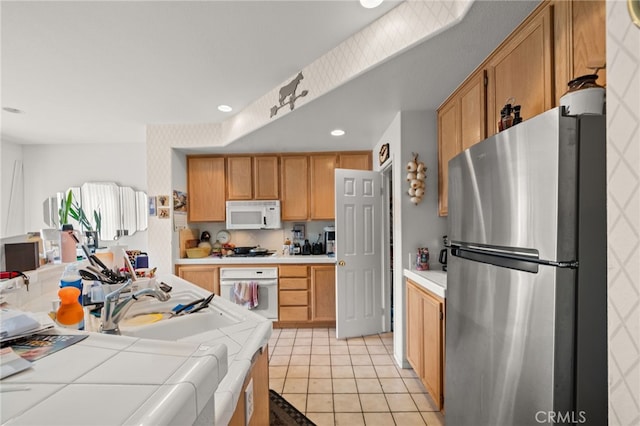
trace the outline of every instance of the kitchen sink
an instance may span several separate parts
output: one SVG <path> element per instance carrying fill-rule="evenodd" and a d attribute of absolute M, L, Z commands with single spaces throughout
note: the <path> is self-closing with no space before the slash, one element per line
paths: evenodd
<path fill-rule="evenodd" d="M 161 302 L 153 298 L 148 298 L 133 305 L 125 318 L 120 322 L 119 326 L 121 335 L 161 340 L 174 341 L 213 331 L 220 328 L 236 324 L 243 320 L 218 306 L 215 306 L 215 297 L 208 307 L 198 312 L 184 314 L 177 316 L 171 315 L 174 307 L 181 304 L 185 305 L 203 297 L 200 293 L 189 291 L 183 291 L 172 295 L 171 299 L 165 302 Z"/>
<path fill-rule="evenodd" d="M 239 320 L 215 308 L 209 308 L 196 313 L 165 319 L 149 324 L 138 326 L 128 326 L 122 325 L 120 328 L 121 335 L 162 340 L 175 341 L 201 334 L 213 331 L 220 328 L 236 324 L 240 321 Z"/>

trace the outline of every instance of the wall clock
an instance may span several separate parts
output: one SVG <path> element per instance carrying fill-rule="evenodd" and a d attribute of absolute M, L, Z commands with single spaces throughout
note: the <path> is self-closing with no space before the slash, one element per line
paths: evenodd
<path fill-rule="evenodd" d="M 389 143 L 386 143 L 381 146 L 379 153 L 379 164 L 382 165 L 389 157 Z"/>
<path fill-rule="evenodd" d="M 229 243 L 229 242 L 231 239 L 230 233 L 226 230 L 221 230 L 216 234 L 216 238 L 220 243 L 225 244 Z"/>

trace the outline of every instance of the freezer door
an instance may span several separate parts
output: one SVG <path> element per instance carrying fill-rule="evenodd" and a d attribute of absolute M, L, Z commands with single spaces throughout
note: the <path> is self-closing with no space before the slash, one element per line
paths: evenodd
<path fill-rule="evenodd" d="M 540 259 L 565 261 L 575 259 L 575 252 L 576 192 L 577 148 L 576 141 L 577 120 L 573 117 L 563 117 L 558 109 L 553 109 L 498 134 L 468 149 L 449 162 L 449 237 L 452 242 L 466 242 L 493 246 L 535 249 Z"/>
<path fill-rule="evenodd" d="M 541 265 L 536 273 L 505 268 L 451 256 L 449 263 L 447 282 L 461 284 L 448 286 L 447 295 L 445 406 L 447 425 L 533 425 L 546 424 L 548 419 L 544 413 L 555 411 L 570 412 L 572 405 L 572 396 L 573 304 L 562 302 L 571 300 L 575 270 Z"/>

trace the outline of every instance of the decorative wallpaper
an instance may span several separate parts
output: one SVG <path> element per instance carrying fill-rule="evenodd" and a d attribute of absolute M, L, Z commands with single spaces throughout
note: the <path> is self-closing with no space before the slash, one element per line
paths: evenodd
<path fill-rule="evenodd" d="M 640 28 L 633 25 L 627 10 L 626 1 L 607 1 L 607 112 L 608 238 L 608 291 L 609 389 L 609 425 L 640 425 Z"/>

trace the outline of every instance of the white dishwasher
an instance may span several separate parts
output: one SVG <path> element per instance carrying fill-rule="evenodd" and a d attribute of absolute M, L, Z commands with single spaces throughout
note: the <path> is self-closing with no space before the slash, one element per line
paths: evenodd
<path fill-rule="evenodd" d="M 278 271 L 276 267 L 254 268 L 220 268 L 220 291 L 222 297 L 235 303 L 246 307 L 252 311 L 274 321 L 278 320 Z"/>

